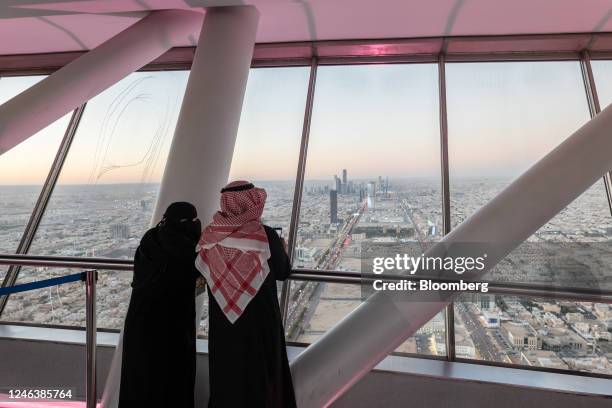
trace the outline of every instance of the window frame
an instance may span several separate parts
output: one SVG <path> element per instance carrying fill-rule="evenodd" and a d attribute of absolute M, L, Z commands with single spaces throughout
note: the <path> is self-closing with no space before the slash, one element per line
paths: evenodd
<path fill-rule="evenodd" d="M 580 64 L 589 111 L 592 117 L 601 111 L 590 60 L 612 60 L 612 52 L 608 50 L 575 50 L 576 37 L 591 39 L 589 45 L 597 42 L 592 40 L 595 36 L 608 38 L 610 33 L 595 34 L 589 33 L 582 35 L 497 36 L 493 37 L 412 39 L 357 41 L 326 41 L 310 43 L 257 44 L 251 68 L 263 69 L 277 67 L 310 67 L 307 96 L 302 129 L 289 234 L 289 249 L 292 257 L 294 253 L 307 155 L 318 66 L 337 65 L 404 64 L 434 63 L 438 65 L 438 78 L 440 121 L 441 203 L 444 234 L 450 232 L 450 216 L 448 138 L 445 67 L 447 62 L 458 63 L 467 62 L 552 61 L 576 61 Z M 22 238 L 25 250 L 18 250 L 18 254 L 25 254 L 37 229 L 77 130 L 85 105 L 74 111 L 49 173 Z M 612 291 L 597 291 L 573 288 L 559 288 L 537 285 L 490 283 L 490 293 L 496 294 L 546 298 L 553 295 L 560 299 L 612 303 Z M 0 77 L 40 75 L 51 73 L 83 54 L 78 52 L 49 54 L 37 56 L 0 56 Z M 612 375 L 490 362 L 456 357 L 454 339 L 454 304 L 446 309 L 446 340 L 447 360 L 460 362 L 612 379 Z M 361 283 L 361 275 L 344 272 L 301 269 L 293 269 L 291 278 L 283 286 L 281 297 L 282 315 L 286 318 L 290 280 L 306 280 L 350 284 Z M 185 47 L 172 50 L 139 71 L 190 70 L 194 47 Z M 468 41 L 483 45 L 496 43 L 500 50 L 494 50 L 495 46 L 484 52 L 447 53 L 453 44 Z M 19 265 L 12 265 L 0 287 L 13 286 L 18 277 Z M 604 176 L 607 198 L 612 217 L 612 171 Z M 532 44 L 532 49 L 502 50 L 508 38 L 523 44 Z M 559 49 L 537 50 L 542 39 L 563 42 Z M 376 55 L 372 45 L 384 42 L 387 52 Z M 431 52 L 419 53 L 419 44 L 434 44 Z M 0 322 L 0 324 L 14 324 L 49 327 L 58 327 L 54 325 Z M 0 318 L 8 297 L 3 295 L 0 299 Z M 442 357 L 418 355 L 409 356 L 427 359 L 446 359 Z M 5 255 L 0 253 L 0 263 L 11 261 Z"/>

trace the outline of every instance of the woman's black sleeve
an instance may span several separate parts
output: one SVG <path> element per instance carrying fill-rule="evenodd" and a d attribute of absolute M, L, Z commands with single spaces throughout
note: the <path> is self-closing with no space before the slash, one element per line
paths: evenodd
<path fill-rule="evenodd" d="M 281 240 L 275 230 L 269 227 L 265 226 L 266 234 L 267 235 L 271 252 L 271 256 L 269 260 L 270 267 L 276 281 L 277 280 L 283 281 L 288 278 L 291 272 L 291 266 L 288 255 L 285 250 Z"/>

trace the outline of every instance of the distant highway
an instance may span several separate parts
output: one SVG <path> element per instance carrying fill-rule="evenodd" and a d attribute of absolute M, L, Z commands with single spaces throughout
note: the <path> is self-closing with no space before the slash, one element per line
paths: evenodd
<path fill-rule="evenodd" d="M 357 211 L 358 212 L 353 213 L 343 225 L 337 237 L 321 257 L 317 263 L 314 269 L 331 270 L 335 268 L 341 259 L 342 253 L 345 247 L 348 243 L 349 238 L 354 228 L 358 223 L 361 217 L 367 208 L 367 202 L 365 199 Z"/>
<path fill-rule="evenodd" d="M 286 330 L 291 340 L 295 340 L 300 334 L 300 328 L 304 327 L 308 324 L 317 305 L 323 287 L 320 283 L 314 282 L 304 282 L 294 283 L 294 288 L 299 291 L 297 299 L 293 303 L 288 312 Z M 365 199 L 356 211 L 343 224 L 337 236 L 321 256 L 315 265 L 313 269 L 330 270 L 335 269 L 342 258 L 342 253 L 344 249 L 348 244 L 350 239 L 350 235 L 367 208 L 367 202 Z"/>
<path fill-rule="evenodd" d="M 489 335 L 476 316 L 467 309 L 465 304 L 458 302 L 456 304 L 456 310 L 464 323 L 467 330 L 474 344 L 477 351 L 481 358 L 487 361 L 500 362 L 508 362 L 505 355 L 499 347 Z"/>
<path fill-rule="evenodd" d="M 413 211 L 405 201 L 405 199 L 401 199 L 399 200 L 401 208 L 408 217 L 412 223 L 415 229 L 417 236 L 418 241 L 422 251 L 424 252 L 428 249 L 429 245 L 427 241 L 426 236 L 421 229 L 419 225 L 414 218 L 414 214 Z"/>

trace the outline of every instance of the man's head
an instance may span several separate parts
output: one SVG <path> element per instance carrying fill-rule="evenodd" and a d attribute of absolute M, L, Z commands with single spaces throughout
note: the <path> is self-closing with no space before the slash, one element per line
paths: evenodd
<path fill-rule="evenodd" d="M 255 187 L 251 182 L 241 180 L 232 182 L 226 185 L 221 191 L 220 207 L 222 212 L 231 216 L 239 216 L 243 214 L 251 214 L 255 219 L 258 212 L 261 215 L 267 196 L 265 189 Z"/>

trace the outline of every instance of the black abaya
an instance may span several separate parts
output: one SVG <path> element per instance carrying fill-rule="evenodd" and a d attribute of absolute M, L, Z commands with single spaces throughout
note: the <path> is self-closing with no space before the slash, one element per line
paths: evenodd
<path fill-rule="evenodd" d="M 250 301 L 243 313 L 233 324 L 227 319 L 209 290 L 209 361 L 210 395 L 209 408 L 291 408 L 296 406 L 291 376 L 286 351 L 285 340 L 277 294 L 276 280 L 286 280 L 290 273 L 290 263 L 281 240 L 272 228 L 265 226 L 272 256 L 268 261 L 270 272 L 255 297 Z"/>
<path fill-rule="evenodd" d="M 145 234 L 136 252 L 132 294 L 126 318 L 124 332 L 119 408 L 145 407 L 174 408 L 193 408 L 196 365 L 195 292 L 196 277 L 200 275 L 194 265 L 195 253 L 195 241 L 164 227 L 155 227 Z"/>

